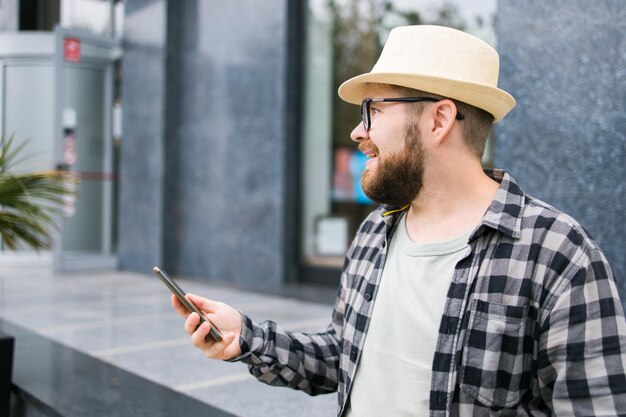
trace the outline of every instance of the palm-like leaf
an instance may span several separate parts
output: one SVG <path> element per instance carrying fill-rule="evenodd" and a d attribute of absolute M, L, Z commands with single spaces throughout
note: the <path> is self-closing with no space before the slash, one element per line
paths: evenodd
<path fill-rule="evenodd" d="M 12 173 L 10 169 L 25 159 L 18 159 L 25 144 L 13 147 L 13 137 L 2 142 L 0 149 L 0 237 L 7 248 L 16 250 L 21 242 L 34 249 L 46 249 L 51 247 L 53 242 L 51 231 L 56 225 L 56 220 L 62 212 L 64 197 L 72 194 L 65 185 L 74 180 L 73 176 L 64 171 L 29 172 L 25 173 Z"/>

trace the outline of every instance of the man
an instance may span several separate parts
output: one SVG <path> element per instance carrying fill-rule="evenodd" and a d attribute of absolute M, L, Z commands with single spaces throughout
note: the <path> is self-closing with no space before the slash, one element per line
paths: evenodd
<path fill-rule="evenodd" d="M 512 177 L 503 171 L 483 171 L 480 160 L 491 125 L 500 120 L 516 105 L 512 96 L 497 87 L 499 66 L 497 53 L 484 42 L 457 30 L 434 26 L 412 26 L 393 29 L 374 70 L 344 82 L 338 93 L 346 101 L 361 105 L 361 120 L 350 135 L 369 159 L 362 180 L 365 193 L 382 205 L 363 222 L 349 250 L 330 326 L 324 333 L 308 334 L 289 332 L 272 322 L 258 324 L 228 305 L 191 295 L 192 299 L 225 335 L 220 343 L 205 342 L 210 325 L 200 323 L 197 314 L 189 314 L 174 297 L 173 306 L 186 319 L 185 328 L 195 346 L 212 358 L 246 362 L 252 374 L 265 383 L 300 389 L 312 395 L 338 391 L 338 416 L 487 416 L 556 415 L 613 416 L 626 413 L 626 324 L 610 267 L 597 245 L 572 218 L 525 194 Z"/>

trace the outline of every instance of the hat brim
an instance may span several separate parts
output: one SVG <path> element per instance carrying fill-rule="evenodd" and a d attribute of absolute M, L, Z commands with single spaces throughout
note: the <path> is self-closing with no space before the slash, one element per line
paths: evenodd
<path fill-rule="evenodd" d="M 499 121 L 515 107 L 516 101 L 510 94 L 503 90 L 487 85 L 459 80 L 454 80 L 433 76 L 396 73 L 367 73 L 352 78 L 346 81 L 339 87 L 338 92 L 340 98 L 347 102 L 359 105 L 366 98 L 366 86 L 370 83 L 397 85 L 415 89 L 455 99 L 485 110 L 494 116 L 494 124 Z"/>

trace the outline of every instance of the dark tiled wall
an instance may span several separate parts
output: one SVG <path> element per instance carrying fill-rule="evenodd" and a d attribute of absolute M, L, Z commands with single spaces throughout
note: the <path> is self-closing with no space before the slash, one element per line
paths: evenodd
<path fill-rule="evenodd" d="M 626 201 L 624 185 L 626 181 L 626 69 L 626 9 L 622 0 L 608 0 L 591 4 L 581 1 L 556 0 L 548 2 L 534 0 L 521 2 L 499 2 L 496 28 L 501 64 L 500 86 L 517 97 L 517 107 L 496 128 L 495 165 L 508 169 L 529 193 L 568 213 L 578 220 L 600 244 L 613 267 L 624 304 L 626 300 Z"/>

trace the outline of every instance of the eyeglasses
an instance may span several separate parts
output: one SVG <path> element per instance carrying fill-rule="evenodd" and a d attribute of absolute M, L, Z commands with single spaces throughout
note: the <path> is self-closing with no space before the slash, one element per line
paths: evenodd
<path fill-rule="evenodd" d="M 361 120 L 366 131 L 371 128 L 371 124 L 370 107 L 372 102 L 437 102 L 442 100 L 430 97 L 399 97 L 397 98 L 368 98 L 363 100 L 361 106 Z M 461 113 L 457 111 L 456 120 L 462 120 L 465 118 Z"/>

